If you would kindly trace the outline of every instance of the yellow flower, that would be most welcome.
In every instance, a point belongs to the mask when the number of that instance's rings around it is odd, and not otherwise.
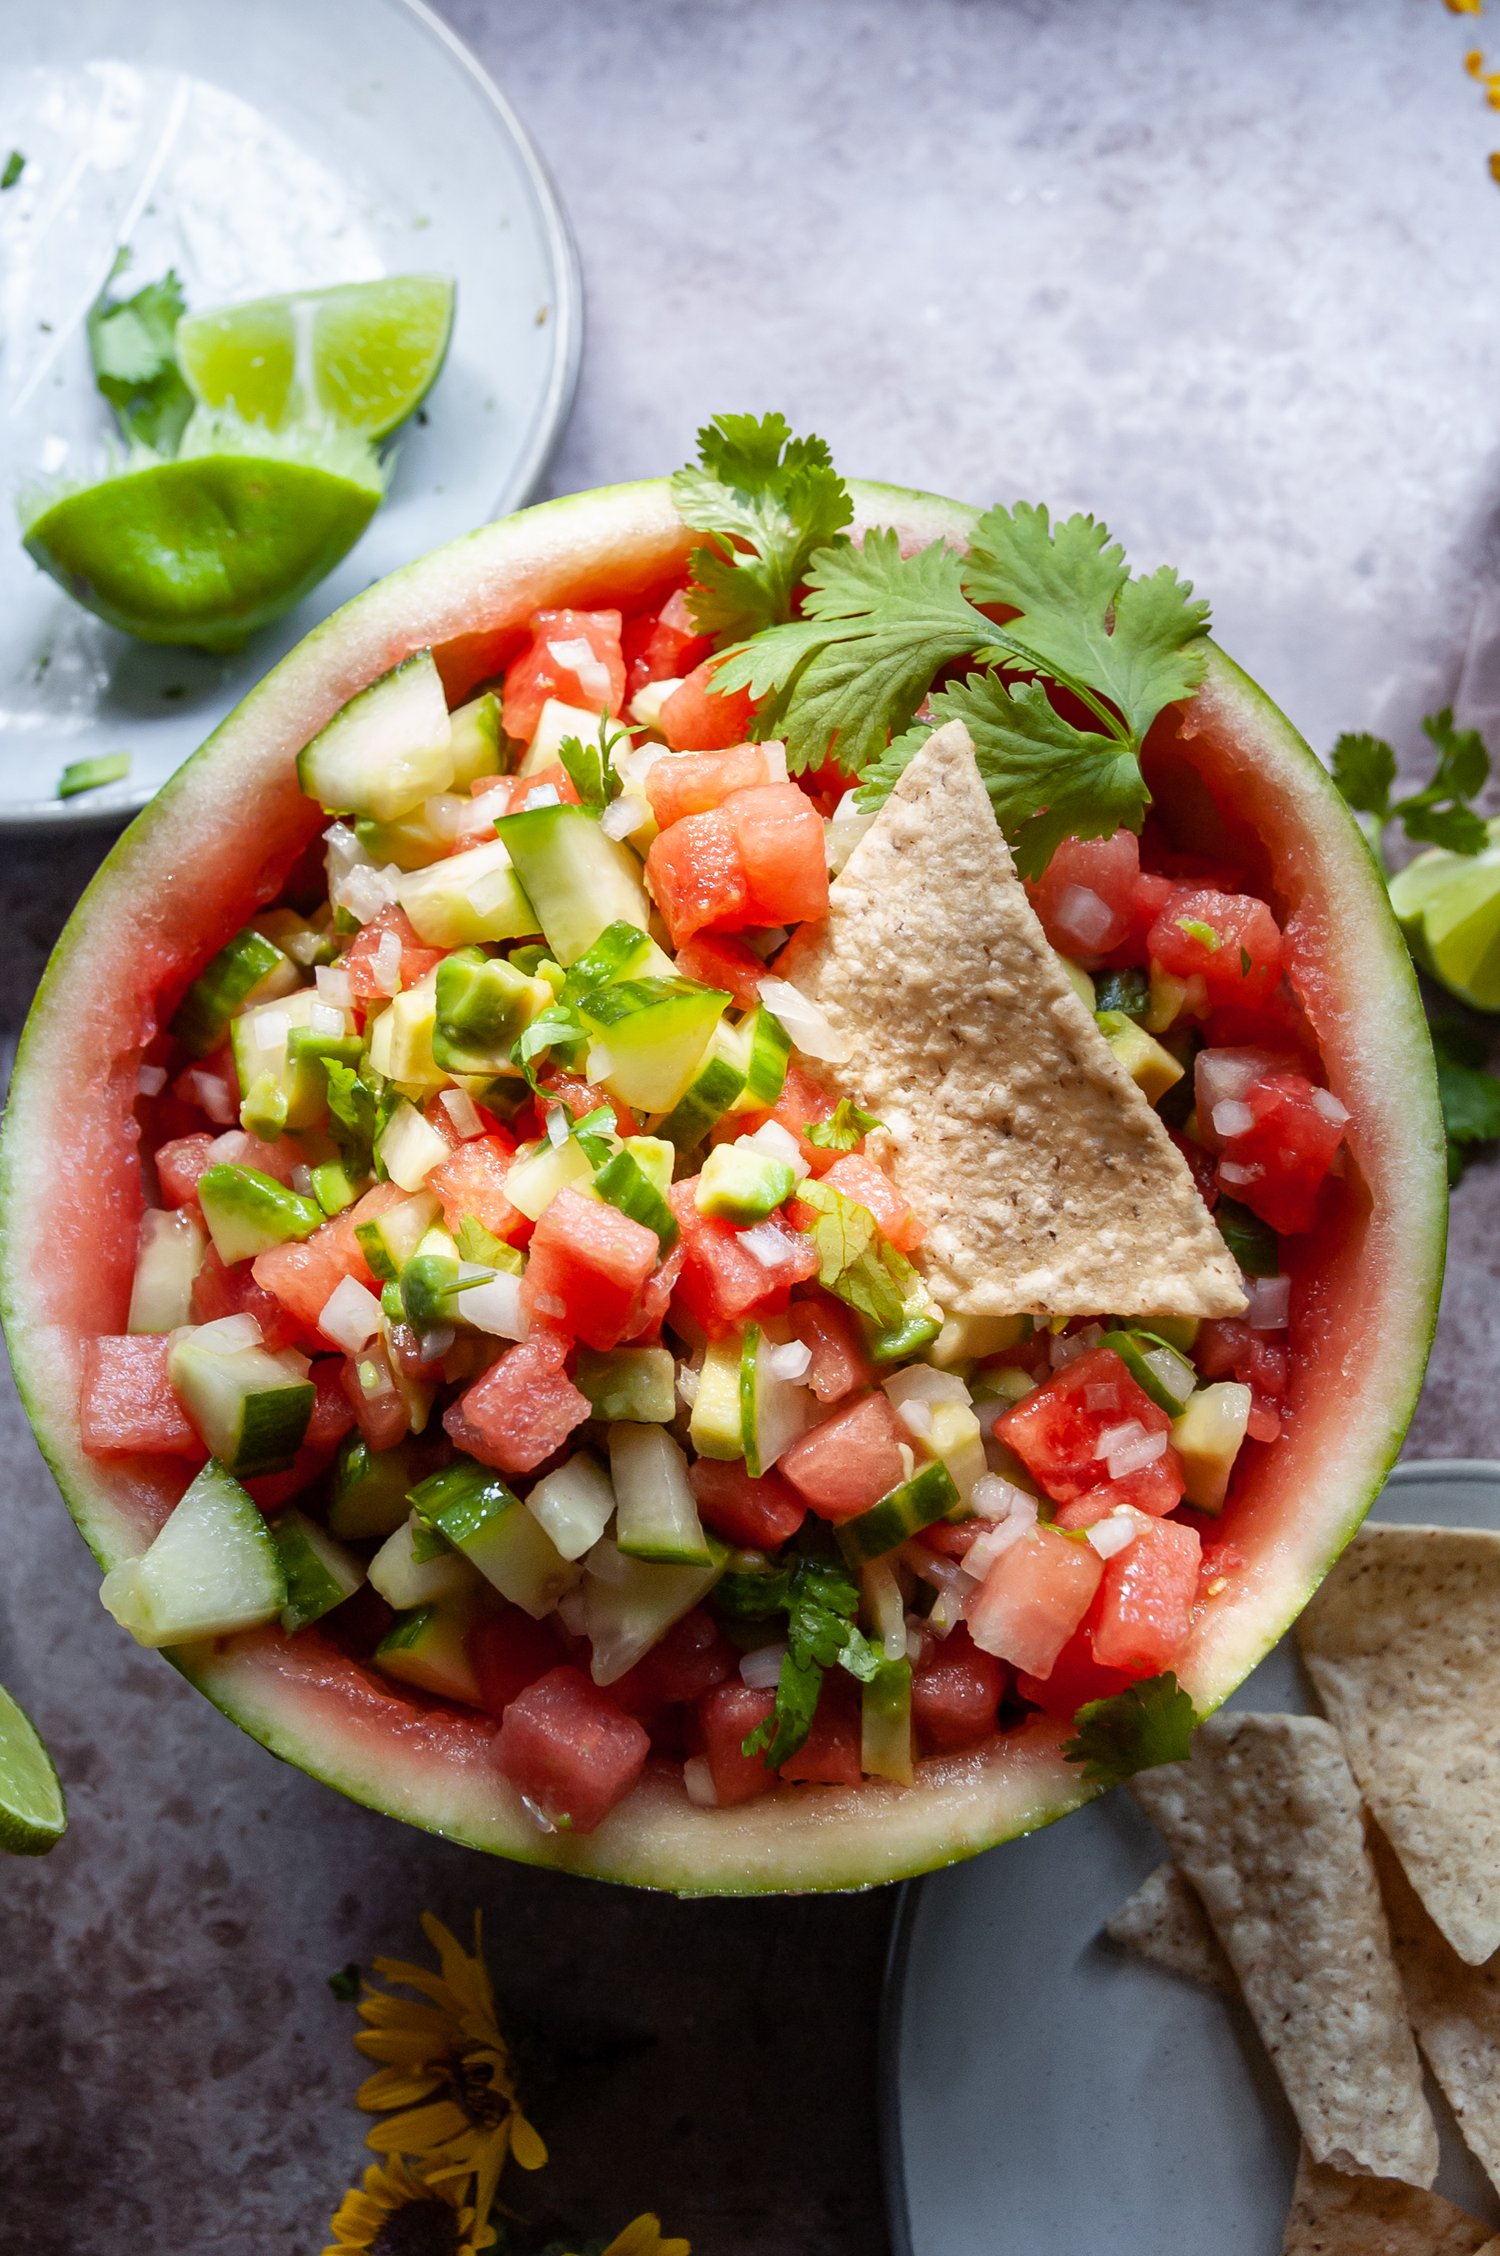
[[[475,2256],[493,2246],[496,2235],[488,2224],[477,2221],[474,2207],[460,2203],[457,2187],[432,2185],[398,2159],[371,2167],[365,2173],[363,2188],[350,2188],[331,2221],[335,2238],[322,2256],[348,2256],[348,2252],[367,2252],[367,2256]]]
[[[686,2239],[664,2237],[658,2217],[650,2213],[639,2216],[623,2229],[602,2252],[602,2256],[691,2256],[690,2245]]]
[[[362,2109],[388,2117],[369,2132],[366,2143],[379,2154],[413,2157],[428,2188],[462,2190],[479,2219],[488,2220],[507,2155],[528,2171],[544,2166],[547,2148],[522,2111],[507,2047],[498,2025],[493,1989],[481,1953],[479,1915],[475,1916],[474,1952],[468,1953],[432,1914],[423,1914],[423,1929],[439,1956],[439,1971],[395,1959],[376,1959],[375,1970],[383,1979],[418,1993],[418,1999],[397,1998],[368,1984],[358,2011],[368,2026],[355,2035],[356,2048],[382,2065],[361,2086],[356,2101]]]

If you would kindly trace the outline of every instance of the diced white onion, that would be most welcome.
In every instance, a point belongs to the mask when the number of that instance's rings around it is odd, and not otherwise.
[[[559,667],[572,673],[584,696],[597,700],[601,710],[610,702],[612,687],[608,668],[595,652],[591,643],[583,636],[548,641],[548,652]]]
[[[904,1441],[898,1441],[897,1446],[902,1466],[902,1483],[909,1482],[915,1475],[915,1455],[910,1446]]]
[[[1218,1174],[1221,1184],[1234,1188],[1246,1186],[1256,1181],[1262,1172],[1261,1167],[1223,1159],[1218,1166]]]
[[[796,1256],[797,1249],[789,1243],[787,1236],[774,1222],[766,1221],[739,1232],[737,1242],[765,1268],[773,1271],[787,1265],[788,1261]]]
[[[679,1399],[690,1408],[695,1404],[701,1381],[701,1370],[688,1364],[678,1366],[676,1377],[676,1389]]]
[[[856,847],[876,819],[878,810],[861,808],[856,805],[854,792],[850,791],[841,798],[825,828],[825,852],[828,868],[836,875],[845,867]]]
[[[996,1561],[1035,1525],[1037,1515],[1035,1501],[1029,1498],[1025,1501],[1031,1505],[1030,1515],[1018,1511],[986,1527],[972,1542],[964,1560],[964,1572],[973,1579],[982,1583]]]
[[[930,1405],[919,1398],[913,1398],[900,1402],[896,1407],[897,1420],[915,1439],[926,1442],[933,1432],[933,1414]]]
[[[1034,1520],[1037,1512],[1036,1499],[999,1475],[987,1472],[976,1481],[969,1497],[970,1506],[976,1515],[987,1520],[998,1520],[1019,1514]]]
[[[643,727],[656,728],[660,726],[661,709],[665,702],[682,684],[681,679],[674,678],[646,683],[636,694],[630,706],[630,718]],[[650,747],[656,752],[665,747]],[[615,763],[618,769],[622,765],[617,758]]]
[[[474,1329],[496,1337],[517,1340],[527,1337],[528,1321],[522,1300],[520,1275],[507,1271],[490,1272],[484,1266],[460,1262],[459,1283],[467,1285],[457,1298],[457,1307],[464,1322]],[[470,1283],[469,1279],[485,1280]]]
[[[683,1785],[689,1801],[695,1806],[703,1808],[718,1807],[718,1800],[709,1763],[703,1756],[691,1756],[683,1763]]]
[[[340,966],[320,965],[315,968],[315,986],[320,997],[341,1012],[352,1010],[354,1003],[352,984],[349,973]]]
[[[258,1321],[250,1313],[237,1313],[191,1328],[190,1333],[194,1346],[203,1348],[217,1355],[227,1355],[263,1345],[263,1336]]]
[[[568,1590],[558,1599],[555,1610],[559,1619],[571,1636],[580,1637],[586,1635],[586,1625],[588,1600],[584,1585],[580,1582]]]
[[[593,1042],[587,1054],[586,1069],[589,1080],[596,1083],[607,1082],[615,1070],[615,1061],[612,1054],[603,1042]]]
[[[1241,1100],[1226,1098],[1215,1104],[1210,1115],[1215,1134],[1222,1140],[1227,1141],[1245,1134],[1255,1125],[1255,1116],[1249,1105]]]
[[[784,1642],[754,1649],[743,1656],[740,1665],[741,1680],[752,1689],[766,1690],[774,1688],[779,1679],[781,1664],[788,1650]]]
[[[319,1315],[318,1328],[325,1336],[350,1354],[359,1354],[377,1334],[380,1325],[381,1309],[377,1298],[354,1278],[345,1276],[333,1290]]]
[[[465,1090],[456,1087],[443,1090],[439,1100],[461,1141],[484,1134],[484,1124],[473,1101]]]
[[[1103,1336],[1101,1326],[1090,1324],[1077,1331],[1053,1335],[1049,1341],[1048,1352],[1050,1366],[1053,1371],[1061,1369],[1097,1345]]]
[[[312,1170],[304,1161],[294,1166],[292,1174],[292,1188],[302,1196],[311,1198],[315,1196],[313,1184]]]
[[[623,793],[605,807],[600,817],[600,828],[605,835],[617,841],[622,841],[632,836],[646,825],[651,818],[651,810],[646,801],[631,793]]]
[[[255,1023],[257,1044],[263,1050],[269,1051],[286,1044],[290,1030],[290,1018],[284,1011],[268,1009],[258,1013]]]
[[[215,1125],[228,1126],[238,1118],[238,1106],[233,1091],[225,1078],[200,1066],[191,1068],[179,1076],[176,1087],[185,1100],[198,1106]]]
[[[456,849],[463,849],[495,837],[496,810],[506,801],[504,795],[491,792],[478,792],[463,804],[464,809],[453,843]]]
[[[919,1578],[941,1591],[950,1592],[963,1599],[970,1595],[976,1585],[973,1579],[958,1562],[915,1540],[903,1546],[901,1559]]]
[[[768,1119],[753,1134],[737,1139],[739,1144],[783,1161],[790,1166],[797,1181],[805,1180],[810,1170],[795,1136],[778,1121]]]
[[[370,963],[370,977],[375,990],[384,995],[395,996],[401,984],[402,946],[398,933],[389,930],[382,933]]]
[[[403,874],[394,864],[378,867],[364,863],[351,868],[336,884],[330,884],[330,899],[334,907],[345,909],[362,924],[369,922],[384,909],[395,902]]]
[[[426,1364],[433,1365],[441,1362],[455,1345],[457,1335],[454,1325],[444,1325],[422,1334],[418,1343],[421,1360]]]
[[[1085,1408],[1090,1411],[1117,1410],[1120,1406],[1119,1389],[1117,1384],[1108,1381],[1089,1383],[1084,1390]]]
[[[1327,1088],[1316,1088],[1313,1092],[1312,1101],[1316,1110],[1331,1123],[1341,1127],[1346,1124],[1350,1116],[1346,1107]]]
[[[792,983],[769,976],[760,985],[760,1000],[781,1022],[793,1044],[807,1056],[834,1064],[847,1062],[853,1051],[853,1042],[848,1034],[836,1031],[824,1010],[809,1000]]]
[[[1105,945],[1114,924],[1114,912],[1103,898],[1090,888],[1070,884],[1063,891],[1058,902],[1054,922],[1055,928],[1063,938],[1071,940],[1086,952],[1092,952]]]
[[[557,1826],[537,1802],[523,1792],[519,1797],[522,1806],[528,1816],[540,1831],[549,1835],[557,1832]]]
[[[546,1112],[546,1129],[549,1142],[555,1148],[559,1148],[569,1139],[570,1117],[565,1107],[555,1104]]]
[[[967,1406],[972,1400],[968,1387],[955,1372],[941,1370],[924,1363],[916,1363],[898,1372],[884,1382],[884,1390],[893,1406],[899,1408],[903,1403],[918,1402],[928,1405],[939,1402],[956,1402]]]
[[[1116,1510],[1084,1531],[1086,1539],[1100,1557],[1107,1560],[1120,1554],[1135,1541],[1140,1531],[1139,1516],[1127,1510]]]
[[[159,1094],[166,1084],[167,1076],[166,1069],[160,1065],[144,1064],[138,1069],[137,1082],[138,1093],[145,1097],[153,1097]]]
[[[1248,1304],[1244,1319],[1252,1331],[1269,1332],[1285,1329],[1289,1324],[1291,1279],[1284,1275],[1245,1279],[1245,1287]]]
[[[766,1356],[767,1366],[773,1375],[783,1380],[794,1381],[802,1379],[809,1370],[812,1359],[811,1347],[800,1339],[769,1347]]]
[[[538,783],[527,790],[521,802],[521,811],[529,811],[543,807],[556,806],[561,803],[560,795],[555,785],[548,783]]]
[[[340,1036],[345,1032],[345,1014],[343,1010],[335,1007],[326,999],[320,998],[313,1001],[309,1009],[308,1024],[313,1032],[325,1035]],[[398,968],[399,964],[399,947],[398,943]]]
[[[435,836],[451,844],[455,843],[463,832],[474,804],[471,798],[455,793],[445,793],[432,796],[423,804],[423,819]]]
[[[1106,1468],[1111,1480],[1123,1480],[1153,1464],[1164,1455],[1168,1445],[1168,1437],[1165,1431],[1150,1432],[1136,1423],[1133,1435],[1108,1452],[1105,1458]]]

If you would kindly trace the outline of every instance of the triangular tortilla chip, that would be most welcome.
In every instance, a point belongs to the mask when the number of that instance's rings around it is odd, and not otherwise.
[[[1349,2176],[1315,2161],[1303,2150],[1282,2246],[1282,2256],[1490,2256],[1489,2228],[1439,2195],[1387,2180]]]
[[[1296,1634],[1322,1705],[1338,1729],[1368,1805],[1431,1916],[1463,1961],[1479,1966],[1500,1947],[1500,1535],[1491,1532],[1378,1524],[1364,1527],[1303,1614]]]
[[[1417,2040],[1453,2111],[1466,2145],[1500,2190],[1500,1959],[1475,1970],[1459,1959],[1426,1912],[1387,1843],[1376,1832],[1371,1845],[1389,1922],[1395,1958]]]
[[[1152,1963],[1233,1996],[1239,1994],[1237,1981],[1196,1891],[1169,1860],[1158,1866],[1109,1920],[1105,1930],[1112,1940]]]
[[[965,728],[950,722],[922,745],[832,888],[827,922],[802,929],[775,968],[819,1005],[852,1046],[847,1063],[824,1074],[882,1120],[895,1176],[929,1231],[918,1263],[946,1314],[1232,1315],[1245,1306],[1239,1273],[1165,1128],[1109,1048],[1046,941],[992,812]]]
[[[1315,2160],[1429,2188],[1438,2167],[1438,2135],[1428,2108],[1366,1840],[1357,1787],[1333,1728],[1319,1718],[1220,1712],[1198,1728],[1190,1760],[1139,1773],[1130,1785],[1204,1903]]]

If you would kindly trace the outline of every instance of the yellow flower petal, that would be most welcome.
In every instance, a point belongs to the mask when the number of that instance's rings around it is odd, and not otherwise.
[[[455,2026],[455,2016],[430,2006],[373,1992],[358,2006],[359,2016],[372,2028],[401,2028],[429,2034],[436,2044],[445,2046]]]
[[[430,2074],[413,2073],[399,2067],[386,2066],[364,2080],[356,2095],[356,2105],[365,2111],[379,2112],[412,2107],[429,2098],[440,2086],[441,2078]]]
[[[402,2065],[414,2069],[430,2063],[435,2074],[443,2073],[449,2058],[448,2047],[434,2045],[427,2038],[401,2031],[370,2031],[357,2033],[353,2040],[355,2049],[368,2058],[394,2065]]]
[[[529,2171],[537,2170],[545,2166],[548,2158],[546,2144],[519,2108],[512,2114],[510,2127],[511,2149],[518,2166]]]
[[[367,2134],[366,2144],[376,2152],[416,2155],[437,2147],[469,2130],[470,2126],[461,2109],[453,2101],[442,2100],[387,2119],[373,2126]]]
[[[383,1978],[417,1990],[424,1996],[430,1998],[446,2018],[452,2018],[461,2007],[450,1986],[440,1975],[401,1960],[376,1958],[375,1969]]]

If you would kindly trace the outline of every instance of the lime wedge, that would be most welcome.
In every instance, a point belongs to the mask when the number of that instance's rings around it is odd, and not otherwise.
[[[442,367],[453,323],[454,284],[447,276],[416,274],[272,297],[186,316],[177,323],[174,345],[181,372],[199,402],[278,429],[295,422],[333,421],[378,442],[419,407]]]
[[[1415,958],[1430,975],[1461,1000],[1482,1011],[1500,1011],[1500,817],[1487,824],[1488,845],[1476,856],[1465,856],[1434,848],[1421,853],[1391,880],[1391,901]]]
[[[293,442],[316,457],[320,449],[307,441],[230,430],[222,419],[211,419],[175,461],[150,463],[42,504],[25,525],[24,543],[34,560],[90,611],[145,641],[228,650],[299,601],[353,547],[382,498],[382,474],[364,442],[351,437],[322,445],[322,460],[293,459]],[[206,450],[238,440],[265,445],[266,452]]]
[[[40,1856],[54,1847],[67,1828],[66,1807],[62,1788],[47,1749],[24,1711],[8,1692],[0,1687],[0,1852]]]

